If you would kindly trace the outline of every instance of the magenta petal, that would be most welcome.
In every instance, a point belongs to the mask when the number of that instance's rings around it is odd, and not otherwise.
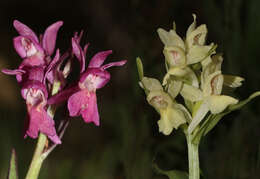
[[[22,23],[17,20],[14,20],[13,24],[15,28],[18,32],[20,35],[25,36],[29,36],[29,37],[37,42],[39,42],[39,41],[36,35],[29,27]]]
[[[72,46],[73,52],[79,61],[80,63],[80,67],[81,71],[79,72],[83,72],[85,69],[85,56],[83,51],[79,44],[79,42],[77,42],[77,39],[72,38]]]
[[[90,88],[89,89],[93,88],[97,89],[101,88],[107,84],[109,82],[110,78],[110,73],[105,70],[103,70],[100,68],[88,68],[86,72],[81,75],[79,83],[81,87],[82,85],[86,88]],[[91,87],[89,86],[90,84],[91,86]]]
[[[102,69],[106,69],[111,67],[114,66],[123,66],[127,61],[128,60],[123,60],[121,61],[109,63],[105,65],[102,66]]]
[[[22,39],[25,37],[21,36],[17,36],[19,37],[15,37],[13,40],[14,47],[16,51],[20,56],[21,58],[25,58],[27,55],[26,51],[23,45],[22,44]]]
[[[48,97],[48,93],[46,88],[44,84],[39,81],[26,81],[25,84],[24,82],[21,90],[21,94],[24,99],[26,99],[28,90],[31,88],[33,89],[42,91],[46,100]]]
[[[78,85],[74,86],[73,86],[67,89],[63,90],[57,94],[49,98],[47,102],[49,104],[57,104],[62,102],[66,100],[74,93],[78,91],[79,91],[79,89]]]
[[[42,43],[43,47],[47,53],[48,55],[52,55],[52,54],[54,51],[55,46],[56,42],[57,33],[59,29],[63,24],[62,20],[57,22],[49,26],[46,30],[43,36],[43,38]]]
[[[96,96],[95,92],[91,92],[89,97],[88,104],[87,108],[81,112],[83,118],[86,123],[94,122],[95,125],[98,126],[100,125],[98,109],[97,104]]]
[[[43,82],[44,76],[44,70],[46,70],[42,67],[40,66],[38,67],[33,67],[25,68],[28,76],[27,80],[29,80]]]
[[[56,133],[54,122],[53,120],[42,107],[38,108],[33,107],[28,111],[29,113],[29,124],[28,128],[26,132],[27,135],[33,138],[35,138],[39,135],[38,134],[39,131],[48,136],[54,143],[59,144],[62,142],[60,140]]]
[[[108,55],[112,54],[112,50],[107,50],[109,51],[104,51],[100,52],[95,55],[94,56],[91,60],[88,66],[88,68],[97,68],[101,66],[104,62]]]
[[[89,96],[89,92],[86,90],[81,90],[75,93],[71,96],[69,98],[68,102],[67,106],[68,104],[68,108],[70,115],[71,116],[78,116],[80,114],[81,110],[86,108],[87,106],[88,108]]]
[[[21,75],[27,72],[23,71],[25,70],[17,69],[13,70],[5,69],[0,70],[5,74],[10,75]]]
[[[18,82],[21,82],[22,80],[22,75],[26,73],[26,71],[19,69],[12,70],[6,69],[2,69],[4,70],[0,70],[5,74],[10,75],[16,75],[16,78]]]
[[[46,81],[46,77],[53,85],[54,79],[54,75],[55,75],[54,71],[58,69],[55,69],[58,64],[59,61],[60,63],[60,56],[59,49],[57,49],[56,52],[55,56],[51,62],[48,66],[45,74],[44,81]]]

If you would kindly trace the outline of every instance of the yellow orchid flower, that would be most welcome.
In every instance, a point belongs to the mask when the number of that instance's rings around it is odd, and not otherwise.
[[[161,117],[158,123],[159,128],[159,132],[161,132],[165,135],[169,135],[173,130],[174,128],[177,129],[180,125],[191,121],[191,116],[187,109],[182,105],[177,103],[172,99],[168,93],[164,92],[163,88],[158,80],[153,78],[143,77],[141,81],[142,87],[146,90],[148,91],[147,96],[147,100],[150,105],[154,107]]]

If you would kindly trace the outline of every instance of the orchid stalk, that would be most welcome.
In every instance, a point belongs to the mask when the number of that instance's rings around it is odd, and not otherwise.
[[[254,98],[260,95],[260,91],[253,93],[247,100],[240,101],[229,94],[225,94],[226,88],[236,88],[242,85],[243,77],[222,74],[221,66],[223,61],[222,55],[216,52],[217,45],[213,43],[207,44],[206,42],[207,28],[205,24],[198,26],[196,24],[196,15],[193,14],[193,22],[189,27],[186,33],[186,37],[182,39],[177,33],[175,23],[173,23],[173,28],[169,31],[159,28],[158,31],[159,36],[164,45],[163,53],[165,58],[166,70],[166,74],[161,82],[155,78],[146,77],[143,71],[143,67],[140,57],[137,58],[137,66],[140,80],[139,84],[146,94],[148,103],[159,113],[160,117],[158,124],[159,131],[165,135],[170,135],[176,129],[180,128],[186,136],[188,150],[189,172],[169,171],[164,171],[156,167],[157,171],[162,174],[179,178],[200,179],[199,152],[199,145],[202,138],[215,127],[222,117],[234,110],[240,109],[244,105]]]

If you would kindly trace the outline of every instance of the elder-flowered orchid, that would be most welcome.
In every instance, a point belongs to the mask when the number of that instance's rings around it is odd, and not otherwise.
[[[22,96],[26,101],[28,116],[26,123],[26,130],[24,138],[25,137],[29,136],[32,138],[36,138],[38,137],[38,133],[40,132],[44,134],[56,144],[60,144],[61,142],[58,136],[57,135],[54,122],[51,116],[47,112],[47,102],[48,94],[47,89],[46,89],[44,84],[38,81],[27,81],[23,86],[21,92]]]
[[[3,69],[2,72],[9,75],[16,75],[17,81],[22,86],[21,92],[22,96],[25,100],[27,105],[27,109],[28,117],[26,121],[25,132],[25,137],[29,136],[32,138],[37,138],[39,131],[47,136],[56,144],[62,143],[56,133],[55,127],[54,125],[53,116],[47,113],[47,109],[48,87],[46,83],[46,72],[51,62],[51,56],[53,53],[55,48],[57,32],[64,22],[60,21],[53,24],[46,29],[44,35],[40,37],[40,41],[34,32],[27,26],[17,20],[15,20],[13,24],[15,28],[18,32],[20,36],[13,38],[14,47],[18,54],[23,60],[17,69],[13,70]],[[58,49],[55,58],[54,56],[54,61],[59,59],[59,51]]]
[[[159,132],[161,132],[165,135],[170,135],[174,128],[178,129],[179,126],[183,124],[191,121],[191,117],[187,109],[181,104],[177,103],[173,100],[172,99],[169,94],[166,93],[158,80],[153,78],[143,77],[140,83],[142,88],[146,90],[147,94],[147,100],[150,105],[153,106],[160,115],[160,120],[158,120]]]
[[[164,86],[167,86],[168,91],[174,99],[179,93],[184,94],[188,83],[192,88],[199,88],[199,81],[196,75],[189,65],[197,63],[203,60],[209,56],[215,53],[215,47],[213,43],[209,45],[205,45],[207,29],[205,24],[196,27],[196,17],[197,16],[193,15],[194,21],[189,27],[186,33],[186,39],[184,40],[179,36],[177,34],[175,30],[175,23],[173,29],[168,32],[160,28],[158,29],[158,33],[161,40],[165,46],[163,52],[165,57],[167,68],[167,73],[164,78],[163,83]]]
[[[96,95],[96,90],[101,88],[105,86],[109,82],[110,78],[110,73],[106,69],[113,66],[121,66],[125,64],[127,60],[124,60],[103,65],[104,62],[108,55],[109,55],[113,52],[110,50],[97,53],[90,61],[87,69],[85,69],[85,58],[88,46],[88,44],[82,49],[79,43],[79,38],[74,37],[72,40],[72,44],[73,52],[80,63],[80,70],[81,68],[80,78],[76,86],[73,86],[63,91],[49,99],[47,103],[52,104],[58,103],[67,99],[68,99],[67,105],[69,112],[70,116],[77,116],[81,115],[86,123],[92,122],[96,125],[99,126],[100,123],[99,118]]]
[[[193,113],[193,118],[191,123],[189,126],[188,131],[191,133],[196,127],[203,119],[209,111],[213,114],[217,114],[223,112],[228,106],[233,105],[238,103],[238,100],[230,96],[225,95],[221,94],[224,84],[230,87],[235,88],[241,86],[244,79],[240,77],[236,76],[223,75],[221,71],[221,66],[223,59],[221,55],[218,54],[211,57],[208,57],[205,62],[202,63],[201,81],[201,90],[192,88],[189,85],[186,90],[186,95],[183,95],[185,98],[191,101],[196,102],[196,109]],[[192,96],[191,98],[191,94],[193,94]],[[226,83],[223,82],[226,81]]]
[[[15,20],[13,25],[18,32],[20,36],[14,38],[13,43],[14,41],[14,46],[17,52],[20,56],[20,57],[24,59],[19,68],[22,68],[22,66],[34,66],[45,65],[50,62],[50,57],[53,53],[55,48],[57,33],[59,29],[63,24],[63,22],[59,21],[51,25],[47,28],[42,37],[41,35],[39,40],[37,36],[29,27],[22,23],[17,20]]]
[[[211,53],[215,53],[213,49],[214,45],[213,43],[209,45],[205,45],[206,39],[207,29],[205,24],[199,25],[201,26],[196,27],[196,16],[193,14],[194,21],[193,22],[189,27],[186,33],[186,38],[184,42],[181,37],[176,33],[175,28],[176,30],[175,23],[173,28],[168,32],[163,29],[159,28],[158,31],[159,36],[161,40],[164,44],[165,46],[163,52],[165,56],[166,61],[170,68],[173,67],[185,67],[188,65],[197,63],[201,61],[211,54]]]

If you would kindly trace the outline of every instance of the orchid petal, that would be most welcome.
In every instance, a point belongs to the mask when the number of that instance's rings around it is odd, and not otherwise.
[[[184,49],[181,48],[176,46],[172,46],[168,47],[166,46],[163,51],[164,55],[166,60],[170,66],[171,67],[175,67],[184,66],[186,63],[186,57]]]
[[[88,105],[86,109],[82,110],[82,112],[81,113],[83,118],[86,123],[94,122],[95,125],[98,126],[100,125],[98,109],[97,105],[96,94],[93,92],[92,94],[91,92],[88,100]]]
[[[54,51],[56,42],[57,34],[57,33],[59,29],[63,24],[62,20],[57,22],[51,25],[45,30],[42,41],[42,45],[48,55],[52,55],[52,54]]]
[[[60,61],[60,57],[59,48],[58,50],[57,48],[56,53],[52,61],[51,62],[48,66],[46,70],[45,76],[44,77],[44,81],[46,81],[46,77],[52,84],[54,81],[54,74],[55,68],[57,65],[61,60]]]
[[[113,66],[122,66],[128,61],[126,60],[122,60],[117,62],[112,62],[104,65],[100,68],[105,69],[112,67]]]
[[[90,91],[98,89],[103,87],[109,82],[110,78],[110,73],[106,71],[99,68],[88,68],[87,71],[82,74],[79,81],[79,87],[82,89],[86,89],[86,88]]]
[[[24,82],[21,90],[21,94],[24,99],[28,98],[27,97],[27,93],[29,89],[39,90],[43,93],[44,97],[44,98],[46,101],[48,97],[48,93],[45,85],[39,81],[31,80],[26,81],[25,84]]]
[[[89,95],[90,95],[88,91],[86,90],[81,90],[77,92],[70,96],[68,100],[68,104],[67,104],[70,116],[76,116],[80,115],[81,111],[87,108],[88,107],[89,99]]]
[[[14,20],[13,24],[15,28],[21,36],[28,36],[32,39],[38,43],[39,43],[39,41],[36,34],[32,31],[29,27],[22,23],[17,20]]]
[[[188,52],[187,57],[187,64],[194,64],[199,62],[206,58],[209,54],[208,54],[210,50],[212,47],[212,45],[204,46],[195,45],[191,47]]]
[[[183,85],[183,82],[178,80],[171,80],[168,86],[168,92],[173,99],[177,97],[177,96],[181,90]]]
[[[203,99],[203,95],[202,91],[195,87],[190,85],[188,85],[184,83],[182,88],[180,92],[180,93],[183,97],[184,99],[194,102],[199,101]]]
[[[39,131],[43,133],[49,137],[54,143],[58,144],[62,143],[61,142],[56,133],[54,122],[53,120],[47,113],[43,108],[38,109],[34,107],[28,111],[29,113],[29,119],[28,128],[26,132],[26,134],[33,138],[34,138],[38,137],[38,133]]]
[[[208,102],[209,108],[212,114],[216,114],[220,113],[226,109],[227,107],[227,106],[235,104],[239,103],[238,102],[238,100],[232,97],[224,95],[212,95],[208,98]]]
[[[141,81],[145,89],[146,89],[150,91],[156,91],[163,90],[163,89],[160,82],[158,80],[154,78],[143,77],[142,81]]]
[[[81,68],[80,72],[83,73],[81,72],[85,71],[85,56],[84,52],[80,46],[76,39],[72,38],[72,46],[73,52],[79,61],[80,63],[80,70]]]
[[[20,69],[16,69],[12,70],[8,69],[2,69],[2,71],[1,69],[2,73],[9,75],[21,75],[27,72],[23,71],[25,70]]]
[[[177,34],[175,30],[171,30],[168,32],[163,29],[159,28],[157,31],[161,40],[164,44],[164,45],[169,47],[171,46],[175,46],[179,47],[183,49],[185,49],[185,45],[182,39]]]
[[[112,50],[108,50],[106,51],[98,52],[98,53],[94,55],[90,61],[89,66],[88,64],[88,68],[97,68],[101,66],[104,62],[108,55],[112,54]]]
[[[193,22],[188,28],[188,29],[186,33],[186,37],[190,36],[191,32],[193,32],[195,30],[196,26],[196,15],[194,14],[192,14],[193,18]]]
[[[161,118],[157,123],[158,123],[159,128],[159,132],[161,132],[165,135],[169,135],[172,132],[173,128],[178,129],[178,127],[182,124],[186,123],[186,119],[183,113],[180,109],[176,108],[173,106],[168,106],[167,109],[160,112]]]
[[[241,86],[242,85],[242,81],[244,81],[244,78],[238,76],[228,75],[223,75],[224,77],[224,85],[225,85],[232,88],[236,88]]]
[[[187,33],[186,42],[189,50],[193,45],[204,45],[206,40],[207,30],[207,28],[205,24],[204,24],[202,25],[201,25],[195,29],[191,32],[190,30],[188,34]],[[196,20],[195,18],[194,20]]]

